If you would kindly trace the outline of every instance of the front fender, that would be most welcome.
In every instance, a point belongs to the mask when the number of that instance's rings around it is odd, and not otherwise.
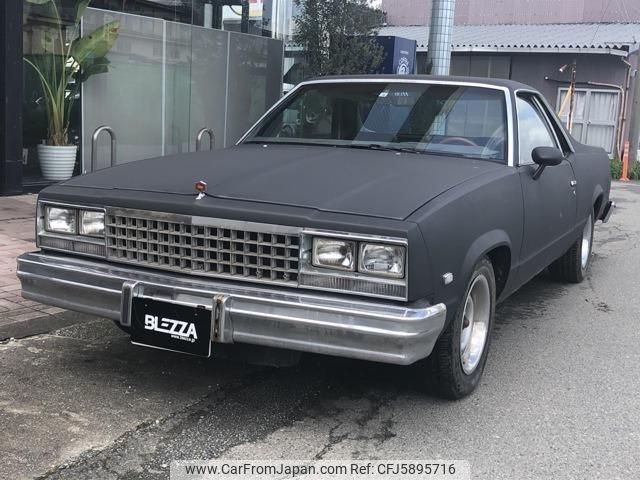
[[[506,166],[492,175],[479,177],[444,194],[428,204],[413,216],[412,220],[418,224],[423,235],[431,262],[432,269],[430,273],[434,293],[431,301],[446,304],[448,321],[453,318],[464,293],[468,281],[476,263],[491,250],[497,247],[505,246],[510,249],[511,263],[515,264],[520,254],[524,214],[523,209],[522,190],[516,170]],[[442,276],[448,273],[453,274],[454,279],[452,283],[445,285]],[[507,281],[512,277],[508,274]]]
[[[468,251],[464,259],[461,270],[461,281],[465,286],[470,277],[477,262],[495,248],[506,246],[512,253],[512,243],[508,234],[503,230],[492,230],[482,235],[473,242]]]

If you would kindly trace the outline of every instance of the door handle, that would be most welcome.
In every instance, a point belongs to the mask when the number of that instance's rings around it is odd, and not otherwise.
[[[571,180],[570,182],[570,186],[572,187],[576,187],[577,183],[577,181],[575,180]]]

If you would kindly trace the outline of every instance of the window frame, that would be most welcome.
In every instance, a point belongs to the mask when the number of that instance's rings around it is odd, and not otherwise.
[[[295,87],[264,113],[246,132],[235,144],[240,145],[254,135],[256,131],[278,111],[282,105],[289,101],[291,96],[297,94],[300,89],[308,86],[320,84],[330,84],[353,83],[357,84],[368,83],[398,83],[459,86],[482,88],[501,91],[504,96],[504,106],[506,110],[506,159],[502,165],[512,167],[516,166],[515,161],[516,116],[513,93],[513,89],[506,86],[474,81],[444,80],[435,80],[419,78],[399,78],[381,76],[377,78],[335,78],[319,79],[302,82]]]
[[[536,98],[542,106],[545,113],[559,141],[565,156],[576,152],[570,136],[565,128],[563,123],[545,97],[535,90],[521,88],[514,91],[516,96],[521,93],[528,94],[535,96]]]
[[[536,111],[552,140],[556,144],[553,146],[564,153],[564,148],[562,148],[562,143],[559,138],[556,130],[546,111],[538,93],[536,92],[525,90],[518,90],[515,94],[516,101],[514,106],[516,117],[518,136],[518,159],[517,166],[522,166],[535,165],[535,162],[523,162],[521,153],[521,142],[522,136],[520,120],[520,113],[517,106],[518,99],[522,100],[530,104],[532,108]]]

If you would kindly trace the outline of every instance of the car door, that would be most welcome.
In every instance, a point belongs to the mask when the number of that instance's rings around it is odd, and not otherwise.
[[[523,191],[524,213],[523,240],[521,252],[521,271],[527,280],[539,272],[564,253],[570,246],[573,241],[572,234],[575,227],[577,211],[576,180],[571,163],[565,159],[560,165],[546,168],[537,180],[532,177],[538,166],[533,162],[532,151],[537,147],[545,146],[561,148],[557,137],[549,122],[541,102],[534,93],[518,93],[516,97],[516,106],[518,122],[519,147],[518,170]]]

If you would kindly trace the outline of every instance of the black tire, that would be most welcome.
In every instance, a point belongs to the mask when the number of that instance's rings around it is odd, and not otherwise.
[[[453,319],[448,325],[436,344],[431,355],[427,360],[430,368],[433,386],[437,394],[445,398],[454,400],[467,396],[475,390],[482,376],[490,347],[491,335],[494,321],[496,297],[496,287],[494,270],[491,262],[485,257],[477,263],[466,287],[464,295]],[[464,371],[461,356],[461,337],[467,297],[479,276],[485,276],[488,285],[490,300],[488,324],[484,349],[474,370],[470,374]]]
[[[582,234],[580,236],[566,253],[555,261],[549,267],[549,272],[554,279],[561,282],[570,283],[580,283],[586,278],[591,261],[592,247],[593,243],[594,217],[592,213],[586,221]],[[586,264],[582,264],[585,234],[587,227],[590,227],[590,233],[588,233],[588,250],[586,254]]]

